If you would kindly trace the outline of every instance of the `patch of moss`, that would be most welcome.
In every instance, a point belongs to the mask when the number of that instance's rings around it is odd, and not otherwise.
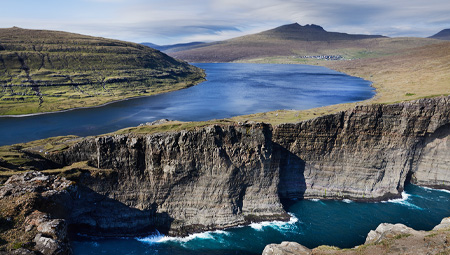
[[[21,242],[17,242],[12,244],[12,249],[15,250],[23,247],[23,243]]]

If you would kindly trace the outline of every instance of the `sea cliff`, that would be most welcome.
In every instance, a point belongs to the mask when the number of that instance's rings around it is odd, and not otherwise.
[[[182,235],[197,231],[230,227],[254,221],[287,218],[280,201],[284,198],[313,198],[369,200],[381,200],[400,196],[407,178],[420,185],[443,188],[450,188],[449,140],[450,128],[450,101],[448,96],[389,105],[368,105],[294,124],[284,124],[273,127],[263,124],[214,125],[194,130],[153,134],[135,134],[109,135],[87,138],[64,151],[51,154],[46,157],[61,165],[70,165],[76,162],[87,161],[89,165],[101,169],[109,169],[107,176],[87,174],[80,179],[80,185],[113,203],[109,204],[104,202],[89,206],[94,213],[88,210],[83,199],[77,200],[84,212],[77,213],[68,217],[77,223],[112,234],[116,228],[119,234],[125,232],[121,226],[125,220],[127,231],[134,233],[137,229],[151,226],[164,229],[174,235]],[[134,211],[128,217],[123,213],[118,213],[122,219],[104,224],[101,219],[117,208],[114,204],[118,202]]]
[[[111,134],[80,139],[64,149],[40,154],[31,148],[23,148],[27,155],[50,167],[64,169],[71,166],[69,174],[65,173],[73,182],[74,188],[67,189],[67,199],[54,201],[55,206],[65,209],[53,217],[65,220],[70,229],[91,235],[114,236],[135,235],[156,229],[168,235],[184,235],[194,232],[225,228],[263,220],[285,220],[289,218],[283,208],[282,199],[305,198],[372,200],[380,200],[399,196],[403,189],[405,181],[431,187],[450,188],[450,97],[446,96],[388,105],[367,105],[293,124],[284,124],[276,126],[260,123],[213,124],[209,126],[180,131],[171,131],[149,134],[128,133],[124,134]],[[0,187],[3,201],[10,196],[6,185]]]

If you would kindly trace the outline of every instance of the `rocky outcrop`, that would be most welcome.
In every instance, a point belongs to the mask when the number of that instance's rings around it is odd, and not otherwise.
[[[284,255],[282,254],[291,255],[310,255],[312,254],[311,250],[304,246],[295,242],[283,242],[280,244],[271,244],[267,245],[263,251],[262,255]]]
[[[109,135],[87,138],[64,151],[47,155],[48,159],[60,165],[70,165],[76,162],[85,161],[99,170],[83,173],[77,182],[79,186],[77,199],[68,219],[70,225],[89,233],[104,235],[124,235],[150,231],[155,228],[170,235],[183,235],[193,232],[235,226],[253,221],[287,219],[279,198],[315,198],[369,200],[380,200],[399,196],[407,179],[422,185],[445,188],[450,188],[450,170],[448,145],[450,130],[450,96],[389,105],[376,105],[358,106],[350,110],[294,124],[284,124],[274,127],[264,124],[251,124],[217,125],[189,130],[156,134],[139,134]]]
[[[375,230],[371,230],[368,235],[364,244],[350,249],[339,249],[335,247],[325,246],[318,247],[311,250],[295,242],[284,242],[280,244],[270,244],[266,246],[262,254],[267,255],[313,254],[315,255],[330,254],[411,254],[448,254],[450,251],[450,245],[449,241],[450,233],[450,218],[444,218],[440,224],[430,231],[418,231],[401,224],[392,224],[382,223]]]
[[[1,207],[0,216],[7,219],[8,224],[1,224],[0,233],[0,240],[4,239],[7,245],[0,244],[0,255],[2,250],[6,250],[10,254],[30,254],[63,255],[72,253],[69,244],[67,236],[67,227],[66,220],[58,217],[62,217],[66,216],[71,208],[72,195],[76,193],[76,187],[72,182],[60,177],[45,175],[37,171],[12,176],[0,189],[0,203]]]

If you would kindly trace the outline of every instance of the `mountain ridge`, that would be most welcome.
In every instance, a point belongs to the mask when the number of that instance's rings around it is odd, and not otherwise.
[[[258,33],[257,35],[271,36],[282,39],[295,40],[320,41],[339,40],[356,40],[374,38],[381,38],[386,37],[381,35],[373,35],[351,34],[336,32],[328,32],[322,27],[318,25],[314,24],[308,24],[303,26],[297,23],[294,23],[285,25],[272,29]]]
[[[187,49],[174,52],[168,52],[169,55],[190,62],[252,62],[255,60],[263,60],[281,56],[296,58],[299,64],[308,64],[310,59],[339,59],[339,60],[360,58],[375,57],[397,53],[402,50],[414,48],[430,44],[434,44],[438,41],[434,39],[418,38],[390,38],[380,35],[371,35],[351,34],[336,32],[329,32],[319,25],[311,24],[303,26],[296,23],[281,26],[258,33],[243,36],[221,41],[199,45],[195,48]],[[331,58],[324,58],[331,55]]]
[[[432,38],[442,40],[450,40],[450,29],[444,29],[434,35],[427,38]]]

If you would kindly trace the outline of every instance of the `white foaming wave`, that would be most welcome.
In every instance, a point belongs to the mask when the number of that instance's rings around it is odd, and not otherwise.
[[[353,201],[349,199],[343,199],[342,202],[347,203],[353,203]]]
[[[262,231],[264,227],[270,227],[281,230],[287,230],[291,228],[293,224],[294,224],[299,221],[297,217],[295,217],[295,215],[291,213],[287,213],[291,216],[289,221],[288,222],[278,221],[267,221],[256,223],[251,223],[249,226],[254,229],[258,231]]]
[[[420,187],[427,190],[438,191],[448,193],[450,193],[450,191],[449,190],[441,189],[437,189],[426,187]]]
[[[410,195],[411,194],[407,194],[404,190],[401,195],[402,195],[402,198],[395,199],[391,199],[387,201],[382,201],[382,203],[387,203],[387,202],[391,203],[395,203],[410,207],[414,209],[420,210],[424,210],[424,209],[407,201],[409,199]]]
[[[397,203],[401,203],[406,201],[410,196],[411,195],[407,194],[404,190],[401,194],[402,197],[400,198],[394,199],[390,199],[386,201],[382,201],[382,203],[388,203],[386,202]]]
[[[310,201],[317,202],[321,201],[319,200],[321,199],[310,199]]]
[[[156,233],[153,234],[149,236],[140,238],[138,237],[134,238],[138,241],[143,242],[149,244],[153,244],[158,242],[165,237],[165,236],[159,233],[160,232],[156,230]]]
[[[225,231],[221,230],[218,230],[214,231],[208,231],[200,233],[191,234],[185,237],[173,237],[161,235],[154,236],[150,236],[145,238],[138,239],[138,241],[153,243],[174,242],[185,243],[195,239],[200,239],[204,240],[211,239],[211,240],[220,239],[220,235],[224,235],[227,236],[231,234],[232,233]]]

